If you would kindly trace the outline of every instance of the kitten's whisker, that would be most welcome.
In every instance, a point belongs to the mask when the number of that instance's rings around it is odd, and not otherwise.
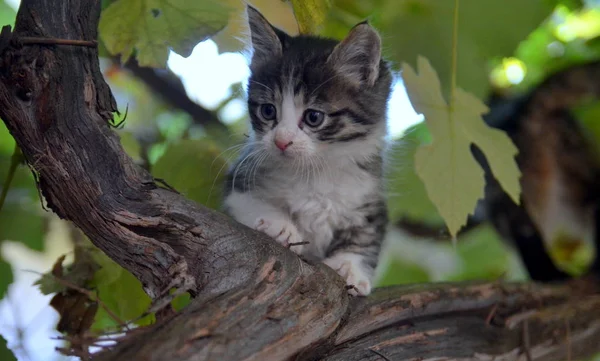
[[[257,172],[260,168],[261,165],[264,160],[268,158],[268,152],[264,151],[263,152],[257,156],[257,158],[252,175],[253,183],[252,187],[256,189],[256,176]]]
[[[263,151],[261,148],[258,153],[250,160],[250,165],[248,166],[245,179],[246,185],[249,189],[252,185],[252,188],[254,188],[256,184],[254,177],[255,177],[255,171],[260,159],[263,155]]]
[[[313,95],[318,89],[332,80],[338,77],[342,76],[342,74],[339,74],[337,73],[332,76],[324,81],[320,84],[314,89],[313,89],[309,95],[309,97]]]
[[[248,145],[243,143],[241,144],[237,144],[227,148],[217,155],[213,160],[211,164],[211,168],[213,166],[215,161],[225,154],[227,152],[232,151],[234,152]]]
[[[225,167],[229,166],[233,157],[237,155],[236,151],[246,146],[252,145],[253,144],[244,143],[238,144],[227,148],[214,158],[211,164],[210,168],[214,167],[214,162],[219,158],[224,155],[225,152],[232,151],[230,155],[226,157],[224,164],[222,165],[214,178],[206,200],[207,204],[208,203],[214,189],[217,180]]]
[[[262,83],[255,80],[250,80],[251,83],[254,83],[258,85],[262,86],[266,89],[272,91],[270,92],[275,93],[275,91],[273,89],[266,85]]]
[[[257,154],[261,151],[260,147],[259,150],[255,150],[251,152],[239,162],[234,171],[232,179],[232,186],[231,184],[232,190],[231,188],[232,192],[235,188],[235,182],[237,175],[238,172],[243,164],[248,158],[253,156]]]

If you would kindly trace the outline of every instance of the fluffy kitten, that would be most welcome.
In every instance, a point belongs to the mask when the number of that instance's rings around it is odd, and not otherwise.
[[[371,291],[372,281],[387,223],[387,214],[382,181],[382,150],[386,133],[386,113],[392,78],[388,65],[381,58],[381,41],[376,31],[365,22],[355,26],[343,41],[304,35],[293,37],[274,27],[254,8],[247,7],[253,52],[248,90],[248,102],[252,133],[241,156],[229,171],[225,194],[225,211],[241,223],[263,232],[307,259],[321,260],[340,274],[346,280],[351,294],[368,295]],[[293,245],[303,241],[310,242],[305,245]]]

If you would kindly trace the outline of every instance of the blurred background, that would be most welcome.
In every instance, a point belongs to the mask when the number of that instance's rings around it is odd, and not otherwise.
[[[123,114],[127,108],[127,120],[116,129],[126,150],[138,163],[191,199],[210,207],[218,208],[226,167],[237,155],[234,146],[243,142],[247,130],[245,87],[249,71],[242,40],[245,24],[242,1],[226,0],[233,9],[226,29],[213,38],[197,44],[187,58],[172,51],[168,55],[167,69],[153,69],[139,66],[133,58],[123,64],[101,45],[101,67]],[[600,0],[462,0],[460,9],[457,81],[459,86],[485,101],[493,92],[505,95],[519,94],[530,89],[551,73],[584,62],[600,59]],[[484,223],[460,235],[454,245],[414,169],[414,150],[431,139],[421,115],[414,112],[398,74],[389,106],[389,130],[392,143],[390,166],[387,177],[391,223],[378,275],[378,286],[423,282],[474,280],[527,280],[527,275],[520,261],[490,225]],[[67,255],[65,265],[74,259],[74,244],[87,241],[68,224],[43,208],[31,170],[26,165],[18,164],[0,216],[0,333],[19,360],[70,360],[54,349],[64,344],[55,328],[60,316],[49,304],[54,294],[52,285],[34,285],[61,255]],[[385,56],[398,71],[404,61],[414,66],[417,55],[427,56],[446,87],[451,72],[453,0],[332,0],[332,6],[319,33],[341,39],[353,25],[367,18],[382,34]],[[107,259],[95,254],[95,262],[103,267],[93,271],[90,279],[106,305],[122,319],[131,320],[145,311],[149,301],[135,278]],[[548,245],[553,257],[562,268],[575,275],[584,271],[593,255],[593,247],[583,242]],[[294,35],[298,32],[291,6],[282,0],[250,1],[275,25]],[[10,176],[15,144],[2,122],[0,128],[0,182],[3,186]],[[0,25],[13,23],[20,0],[0,0]],[[590,131],[600,135],[599,107],[579,115]],[[94,315],[92,330],[103,330],[115,325],[114,321],[103,308]],[[105,7],[114,1],[103,1]]]

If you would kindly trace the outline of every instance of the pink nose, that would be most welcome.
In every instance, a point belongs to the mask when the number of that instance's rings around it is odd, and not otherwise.
[[[277,139],[275,140],[275,144],[281,151],[285,151],[287,148],[288,147],[294,143],[292,141],[288,141]]]

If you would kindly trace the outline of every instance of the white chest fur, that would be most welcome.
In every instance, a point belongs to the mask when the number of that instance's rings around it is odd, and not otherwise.
[[[356,226],[362,226],[365,221],[357,210],[376,190],[378,186],[376,179],[354,166],[350,169],[334,167],[302,177],[300,174],[292,176],[283,172],[267,180],[266,188],[269,192],[260,192],[260,197],[284,210],[293,221],[305,240],[311,243],[305,247],[305,254],[323,258],[336,230]]]

